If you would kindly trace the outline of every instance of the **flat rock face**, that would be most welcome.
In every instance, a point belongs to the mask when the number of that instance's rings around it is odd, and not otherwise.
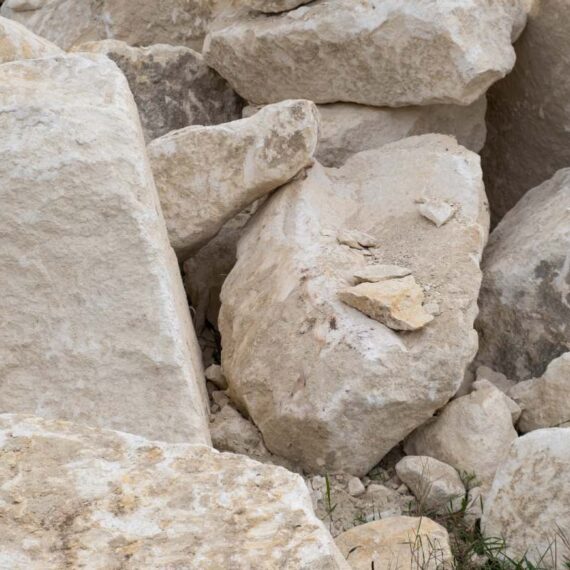
[[[511,444],[517,437],[517,433],[513,426],[513,411],[507,397],[489,382],[483,381],[474,383],[475,391],[470,394],[451,401],[434,420],[419,428],[405,443],[405,449],[407,454],[433,457],[452,466],[459,471],[476,475],[478,481],[486,488],[490,486],[497,468],[506,456]]]
[[[511,448],[508,456],[497,472],[491,491],[485,502],[482,529],[486,537],[503,537],[506,542],[508,555],[517,560],[526,555],[530,561],[540,566],[562,570],[567,567],[564,562],[570,557],[570,546],[567,541],[570,531],[570,487],[567,482],[570,469],[570,429],[552,428],[538,430],[517,439]]]
[[[217,126],[203,127],[195,126],[173,132],[153,141],[148,147],[149,155],[168,229],[171,242],[178,254],[183,256],[202,246],[215,236],[225,223],[250,204],[288,181],[310,163],[317,143],[319,119],[316,107],[309,101],[300,100],[282,102],[265,108],[252,117]]]
[[[220,319],[224,367],[232,396],[249,414],[261,430],[268,448],[312,471],[365,474],[399,441],[426,420],[454,394],[476,349],[477,339],[472,327],[481,275],[478,262],[488,232],[488,218],[478,157],[444,136],[430,135],[412,138],[353,156],[341,169],[325,169],[317,164],[307,171],[307,179],[292,182],[271,196],[248,225],[238,247],[238,261],[223,286]],[[440,304],[440,315],[419,332],[406,333],[394,331],[341,302],[337,294],[354,283],[354,274],[372,264],[400,265],[409,269],[426,294],[426,301]],[[439,229],[419,215],[416,200],[423,196],[445,200],[457,205],[457,215]],[[373,237],[378,247],[358,250],[338,243],[337,236],[343,229],[357,229]]]
[[[542,0],[535,1],[524,33],[516,44],[516,64],[513,72],[490,89],[487,118],[489,137],[482,155],[486,186],[495,221],[499,221],[527,191],[553,176],[557,170],[570,166],[570,130],[568,121],[570,93],[570,14],[568,0]]]
[[[507,215],[492,233],[483,263],[484,277],[479,304],[481,311],[476,324],[480,334],[480,350],[477,361],[518,381],[541,376],[551,361],[570,349],[570,256],[570,168],[556,173],[554,177],[531,191]]]
[[[290,569],[349,570],[329,535],[313,513],[309,493],[302,479],[281,468],[264,465],[243,456],[219,453],[204,446],[158,443],[124,433],[86,428],[60,421],[48,421],[4,414],[0,419],[0,557],[2,566],[15,570],[59,570],[66,567],[105,570],[113,568],[169,570],[175,568],[259,570]]]
[[[0,17],[0,64],[18,60],[39,58],[63,54],[63,51],[54,44],[34,34],[23,26],[13,21],[6,18]]]
[[[146,140],[150,141],[167,133],[191,125],[210,125],[232,121],[240,118],[242,104],[240,99],[223,78],[206,65],[200,54],[189,48],[162,44],[141,48],[130,47],[126,43],[114,40],[106,40],[98,42],[90,42],[77,46],[74,51],[105,54],[115,62],[126,76],[138,108]]]
[[[524,20],[525,12],[518,0],[459,0],[415,2],[395,0],[321,0],[289,12],[272,16],[245,11],[214,23],[204,43],[204,53],[207,63],[216,69],[247,100],[254,103],[269,103],[289,98],[307,98],[318,103],[351,102],[377,106],[427,105],[440,103],[471,104],[483,94],[490,85],[510,71],[516,58],[510,42]]]
[[[148,161],[137,111],[126,80],[114,63],[105,57],[72,55],[0,65],[0,174],[1,184],[0,239],[0,312],[3,324],[0,330],[0,410],[29,413],[51,418],[63,418],[97,426],[115,428],[163,440],[208,443],[205,390],[200,358],[175,257],[169,244]]]
[[[439,133],[455,136],[460,144],[475,152],[479,152],[485,143],[486,133],[485,117],[486,101],[484,96],[468,106],[452,105],[430,105],[422,107],[382,108],[346,103],[338,103],[318,106],[321,119],[321,133],[315,157],[325,166],[340,166],[352,155],[362,151],[380,147],[384,145],[411,136],[433,133]]]
[[[419,566],[428,570],[438,570],[449,567],[452,561],[448,533],[443,527],[426,517],[405,517],[401,516],[372,522],[359,526],[347,531],[336,538],[336,543],[347,560],[352,570],[408,570]]]
[[[150,45],[160,43],[185,46],[200,49],[208,26],[216,14],[230,4],[232,0],[163,0],[159,2],[146,0],[5,0],[0,10],[1,15],[18,21],[34,32],[55,43],[66,50],[79,43],[104,39],[116,39],[124,41],[130,45]]]
[[[522,408],[522,413],[518,425],[519,431],[526,432],[541,428],[570,426],[570,351],[551,362],[543,376],[539,378],[521,382],[510,389],[509,394]]]

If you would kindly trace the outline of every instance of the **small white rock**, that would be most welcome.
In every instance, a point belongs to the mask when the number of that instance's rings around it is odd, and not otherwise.
[[[455,213],[454,207],[445,202],[426,201],[418,205],[418,208],[420,214],[437,226],[440,227],[449,221]]]
[[[207,380],[211,382],[215,385],[221,390],[226,390],[228,387],[227,380],[223,374],[221,366],[216,364],[211,364],[205,371],[205,376]]]
[[[357,283],[369,282],[374,283],[396,278],[402,278],[411,275],[411,271],[407,268],[395,265],[380,264],[376,265],[370,265],[353,273]]]
[[[342,229],[337,235],[337,240],[339,244],[348,246],[355,249],[363,249],[377,246],[378,244],[377,239],[364,232],[354,229]]]
[[[348,482],[348,492],[351,496],[356,497],[363,495],[365,493],[366,489],[360,479],[356,477],[351,477]]]

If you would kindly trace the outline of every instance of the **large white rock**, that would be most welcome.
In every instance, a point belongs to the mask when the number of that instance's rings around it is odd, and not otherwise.
[[[259,427],[270,450],[303,465],[308,471],[366,473],[399,441],[426,420],[454,394],[475,351],[477,340],[473,325],[481,276],[478,263],[488,230],[488,217],[478,157],[443,135],[425,135],[355,155],[340,169],[312,166],[305,179],[293,182],[273,194],[250,221],[238,246],[238,262],[223,285],[220,319],[224,368],[233,398],[245,409]],[[426,302],[440,304],[439,316],[419,332],[398,333],[341,302],[337,294],[355,281],[353,276],[370,264],[400,265],[408,268],[425,292]],[[439,229],[420,215],[416,201],[424,196],[454,204],[458,211],[452,220]],[[350,228],[366,232],[379,244],[379,248],[355,249],[337,242],[337,235]]]
[[[228,122],[240,118],[242,104],[239,97],[219,75],[205,64],[201,55],[190,48],[160,44],[142,48],[131,47],[124,42],[113,40],[94,41],[76,46],[75,51],[105,54],[115,62],[126,76],[138,107],[146,140],[150,141],[167,133],[191,125],[210,125]]]
[[[479,304],[481,310],[477,323],[480,334],[480,348],[478,362],[500,372],[515,380],[522,380],[541,376],[551,361],[570,349],[570,225],[570,168],[556,173],[553,178],[526,194],[493,231],[483,261],[484,277]]]
[[[570,351],[549,363],[546,371],[542,377],[521,382],[510,389],[509,394],[522,408],[522,413],[518,425],[519,431],[526,432],[541,428],[570,426]]]
[[[257,14],[245,11],[214,22],[204,44],[204,53],[207,63],[216,69],[247,100],[254,103],[269,103],[289,98],[307,98],[318,103],[351,102],[377,106],[426,105],[440,103],[470,104],[482,96],[490,85],[508,73],[514,65],[515,54],[510,42],[518,33],[525,18],[525,10],[520,0],[430,0],[419,2],[404,2],[397,0],[321,0],[279,15]]]
[[[194,126],[170,133],[151,142],[148,151],[172,245],[181,256],[186,256],[213,238],[226,222],[252,203],[288,181],[310,163],[317,143],[319,119],[315,105],[308,100],[284,101],[267,107],[252,117],[221,125],[206,127]]]
[[[568,475],[570,471],[570,429],[552,428],[534,431],[516,440],[504,462],[498,470],[490,492],[485,502],[482,529],[486,537],[500,537],[505,540],[507,548],[506,553],[512,558],[518,560],[525,556],[538,567],[562,570],[567,568],[566,560],[570,559],[570,508],[570,487]]]
[[[208,443],[205,390],[202,367],[175,256],[171,250],[145,150],[139,119],[127,82],[115,64],[103,56],[73,55],[9,63],[0,66],[0,203],[0,315],[0,410],[31,413],[50,418],[65,418],[92,425],[124,430],[163,440]]]
[[[488,381],[479,381],[474,384],[475,391],[470,394],[451,401],[434,420],[417,429],[405,443],[406,453],[413,455],[428,455],[452,466],[459,471],[468,474],[474,474],[479,482],[486,488],[490,486],[497,468],[506,456],[511,444],[518,437],[513,425],[512,401]]]
[[[395,467],[398,477],[413,493],[421,507],[430,512],[441,512],[446,513],[460,506],[466,492],[465,487],[456,469],[447,464],[428,456],[406,456],[399,461]]]
[[[535,0],[524,33],[515,45],[517,58],[513,72],[493,86],[489,91],[487,120],[489,137],[482,155],[486,186],[495,221],[500,220],[529,189],[533,188],[554,175],[557,170],[570,166],[570,27],[570,6],[567,0]]]
[[[130,45],[150,45],[160,43],[188,46],[199,50],[208,27],[214,17],[224,11],[231,4],[232,0],[135,0],[5,0],[0,9],[1,15],[18,21],[31,30],[55,43],[64,49],[68,49],[79,43],[104,39],[116,39],[125,41]]]
[[[310,496],[302,478],[279,467],[264,465],[243,456],[220,453],[201,445],[159,443],[124,433],[81,427],[65,422],[9,415],[0,417],[0,566],[12,570],[60,570],[64,568],[85,568],[103,570],[123,568],[165,570],[180,568],[203,570],[299,570],[349,570],[329,533],[313,513]]]
[[[26,59],[33,59],[63,54],[63,51],[54,44],[34,34],[23,26],[13,21],[6,18],[0,17],[0,64],[12,61]]]
[[[406,570],[421,568],[425,570],[439,570],[450,568],[453,560],[449,543],[449,537],[445,528],[426,517],[410,517],[400,516],[372,522],[354,527],[337,537],[335,541],[352,570]]]

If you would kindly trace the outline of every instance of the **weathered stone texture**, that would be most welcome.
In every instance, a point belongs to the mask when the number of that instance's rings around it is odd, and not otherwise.
[[[222,336],[222,358],[232,397],[247,411],[261,431],[269,449],[313,471],[364,474],[396,444],[428,418],[455,393],[476,350],[477,340],[473,325],[481,275],[478,263],[488,232],[488,218],[478,157],[444,136],[426,134],[353,156],[340,170],[313,165],[304,180],[294,181],[273,194],[251,219],[238,246],[238,262],[224,283],[219,323]],[[339,292],[354,283],[354,275],[369,265],[399,265],[409,268],[426,295],[426,303],[439,304],[439,316],[418,332],[396,332],[339,301]],[[440,229],[419,215],[416,201],[423,198],[448,201],[457,207],[457,215]],[[337,236],[345,229],[357,229],[373,237],[378,247],[357,249],[338,243]]]
[[[282,468],[264,465],[243,456],[219,453],[202,445],[165,444],[118,432],[85,428],[60,421],[47,421],[3,414],[0,418],[0,566],[14,570],[60,570],[64,568],[155,570],[189,569],[196,570],[349,570],[329,534],[313,513],[310,496],[302,479]]]
[[[113,62],[101,55],[73,55],[3,64],[0,68],[0,198],[0,315],[0,411],[24,412],[128,431],[158,439],[208,443],[205,390],[202,366],[175,257],[170,247],[150,169],[136,108],[126,80]]]

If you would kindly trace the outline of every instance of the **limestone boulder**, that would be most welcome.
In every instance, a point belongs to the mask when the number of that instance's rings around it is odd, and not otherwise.
[[[160,43],[185,46],[200,49],[208,27],[212,20],[232,4],[232,0],[163,0],[159,2],[147,0],[5,0],[0,8],[0,14],[5,17],[16,20],[37,34],[51,41],[66,50],[80,43],[105,39],[115,39],[125,41],[128,45],[142,46]]]
[[[317,142],[319,121],[316,107],[309,100],[284,101],[267,107],[252,117],[221,125],[207,127],[195,126],[172,132],[151,142],[148,147],[149,155],[172,245],[182,258],[202,246],[215,236],[225,223],[246,207],[288,181],[311,162]]]
[[[307,171],[305,180],[297,179],[273,194],[251,219],[238,245],[237,263],[223,284],[219,323],[222,337],[222,360],[231,395],[260,428],[268,448],[314,472],[342,471],[363,476],[395,445],[453,396],[476,349],[477,340],[473,325],[481,276],[478,263],[488,230],[488,217],[478,157],[443,135],[425,135],[354,155],[341,169],[327,169],[317,164]],[[369,265],[395,265],[409,269],[424,293],[426,303],[439,303],[440,315],[418,332],[397,332],[340,301],[339,292],[354,284],[356,275]],[[420,216],[416,201],[422,197],[444,199],[457,206],[457,215],[440,229]],[[354,229],[371,236],[378,246],[358,249],[339,243],[337,236],[343,230]]]
[[[241,96],[254,104],[270,103],[289,98],[306,98],[319,103],[349,102],[377,106],[398,106],[445,104],[469,105],[481,97],[492,83],[505,76],[514,67],[515,55],[511,42],[525,18],[525,8],[520,0],[464,0],[413,2],[397,0],[321,0],[282,14],[272,15],[252,13],[246,10],[227,19],[220,18],[213,24],[204,44],[204,55],[207,63],[225,77]]]
[[[175,568],[259,570],[289,569],[344,570],[349,569],[323,525],[314,515],[308,490],[302,478],[279,467],[264,465],[242,456],[220,453],[201,445],[159,443],[125,433],[81,427],[65,422],[2,414],[0,422],[0,545],[2,566],[15,570],[58,570],[67,567],[103,570],[114,568],[148,568],[163,570]]]
[[[512,401],[489,382],[481,381],[474,384],[475,390],[470,394],[453,400],[431,421],[416,430],[408,439],[405,444],[406,453],[413,455],[430,456],[450,465],[459,471],[470,475],[474,474],[483,487],[489,488],[497,468],[507,455],[511,444],[517,437],[517,433],[513,426]]]
[[[540,377],[550,362],[570,349],[570,301],[570,169],[562,169],[552,178],[526,194],[493,231],[483,262],[484,279],[479,304],[481,309],[477,324],[480,335],[480,350],[477,361],[517,381]]]
[[[400,516],[363,524],[345,532],[334,540],[353,570],[408,570],[412,568],[420,568],[428,570],[439,570],[451,568],[453,559],[450,548],[448,533],[443,527],[426,517],[412,517]]]
[[[0,240],[0,312],[3,324],[0,331],[0,409],[124,430],[161,440],[209,443],[205,385],[200,357],[175,256],[170,247],[147,156],[139,116],[126,80],[115,64],[102,55],[71,55],[9,63],[0,66],[0,175],[1,183]]]
[[[63,54],[63,51],[54,44],[34,34],[23,26],[13,21],[6,18],[0,17],[0,64],[23,59],[33,59]]]
[[[567,568],[566,562],[570,557],[570,545],[568,541],[570,534],[570,488],[567,475],[570,471],[570,429],[553,428],[536,430],[516,440],[498,471],[484,506],[482,529],[486,537],[502,537],[507,545],[506,554],[517,561],[526,556],[530,562],[540,567],[561,570]]]
[[[486,102],[485,97],[481,97],[469,106],[451,105],[434,105],[398,108],[376,107],[346,103],[338,103],[318,106],[321,119],[321,133],[315,157],[325,166],[340,166],[352,155],[362,151],[380,147],[386,144],[411,136],[433,133],[439,133],[455,136],[460,144],[475,152],[479,152],[483,147],[486,135],[485,116]]]
[[[521,382],[510,389],[509,396],[521,406],[522,412],[518,425],[519,430],[524,433],[541,428],[570,426],[570,352],[567,352],[550,363],[546,371],[542,377]]]
[[[482,154],[486,188],[491,204],[494,219],[497,223],[517,202],[528,191],[550,178],[560,169],[570,166],[570,130],[568,126],[570,91],[570,15],[568,0],[536,0],[529,15],[527,27],[515,46],[517,58],[513,72],[490,88],[488,96],[489,104],[487,118],[489,138]]]
[[[465,497],[466,492],[465,487],[456,469],[447,464],[428,456],[406,456],[397,463],[395,469],[399,478],[412,492],[422,507],[429,512],[448,512],[461,504],[461,500]]]
[[[205,64],[201,55],[190,48],[160,44],[142,48],[131,47],[124,42],[113,40],[103,40],[79,45],[73,51],[105,54],[115,62],[126,76],[138,107],[143,129],[147,142],[171,131],[194,125],[211,125],[232,121],[241,117],[242,102],[225,80]]]

